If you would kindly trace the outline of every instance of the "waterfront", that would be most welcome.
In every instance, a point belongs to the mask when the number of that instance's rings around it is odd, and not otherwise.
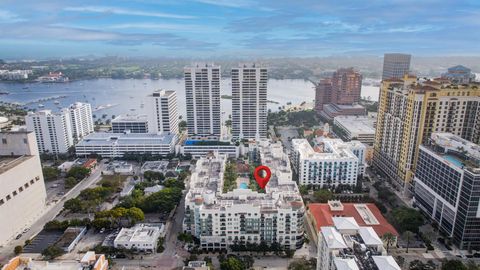
[[[16,83],[0,83],[0,91],[9,91],[10,95],[0,95],[0,100],[7,102],[15,102],[23,104],[30,109],[48,109],[57,110],[76,101],[91,103],[95,114],[99,119],[104,113],[108,116],[130,113],[143,113],[146,96],[156,89],[176,90],[177,94],[179,113],[185,116],[185,89],[183,80],[175,79],[168,80],[132,79],[117,80],[104,78],[100,79],[76,81],[68,83],[45,84],[35,83],[24,84]],[[305,101],[310,102],[314,100],[315,93],[314,86],[311,82],[303,80],[282,80],[270,79],[268,83],[268,99],[280,104],[268,103],[268,108],[274,111],[288,102],[295,104]],[[370,86],[362,86],[362,97],[370,96],[372,100],[378,100],[378,87]],[[231,87],[230,78],[221,80],[221,95],[231,95]],[[222,112],[227,116],[231,113],[231,99],[221,99]]]

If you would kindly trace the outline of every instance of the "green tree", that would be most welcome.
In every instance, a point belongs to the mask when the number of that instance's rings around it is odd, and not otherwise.
[[[414,209],[405,207],[400,207],[394,209],[391,213],[393,223],[400,232],[410,231],[413,232],[418,232],[419,227],[424,224],[424,220],[422,214],[418,211]]]
[[[43,170],[43,174],[45,181],[49,181],[56,180],[58,177],[60,173],[60,172],[57,168],[51,167],[43,167],[42,172]]]
[[[78,180],[82,180],[90,174],[90,169],[89,169],[82,167],[77,167],[79,166],[71,168],[69,171],[68,171],[66,176],[69,177],[73,177]]]
[[[414,233],[413,233],[410,231],[406,231],[402,234],[402,238],[407,242],[406,251],[407,254],[409,251],[410,242],[413,237],[414,237]]]
[[[470,260],[466,263],[465,267],[466,265],[467,270],[479,270],[480,268],[474,261]]]
[[[136,223],[145,219],[144,213],[141,209],[136,207],[133,207],[128,209],[126,215],[130,221],[130,224],[133,225]]]
[[[448,260],[442,264],[441,270],[467,270],[467,267],[459,260]]]
[[[62,255],[63,255],[64,251],[60,248],[54,245],[53,245],[44,249],[41,253],[44,257],[47,260],[51,260]]]
[[[65,209],[75,213],[79,212],[83,210],[82,205],[82,201],[78,198],[73,198],[66,201],[65,200],[64,207]]]
[[[386,243],[387,247],[387,254],[388,252],[390,247],[395,241],[395,235],[394,235],[391,233],[388,232],[386,233],[382,236],[383,241]]]
[[[233,256],[231,256],[226,259],[226,260],[221,261],[220,265],[220,269],[223,270],[245,270],[246,268],[243,262],[237,258]]]
[[[185,188],[185,185],[183,181],[175,179],[176,178],[167,178],[163,183],[163,184],[165,187],[178,188],[182,190]]]
[[[23,247],[20,245],[16,246],[15,245],[14,251],[15,255],[17,255],[23,252]]]
[[[330,190],[326,189],[321,189],[319,190],[314,192],[314,197],[315,201],[321,203],[325,203],[333,198],[333,194]]]
[[[300,259],[297,259],[291,262],[288,267],[288,270],[315,270],[316,268],[316,261],[317,260],[313,259],[308,260],[304,258]]]
[[[300,185],[299,187],[299,191],[301,195],[307,195],[309,190],[307,186],[305,185]]]
[[[78,182],[78,180],[76,178],[72,177],[67,177],[65,180],[65,187],[66,189],[70,189],[74,187]]]

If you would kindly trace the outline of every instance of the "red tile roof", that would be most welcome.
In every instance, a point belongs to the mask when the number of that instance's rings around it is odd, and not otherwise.
[[[84,168],[91,168],[96,165],[97,161],[96,159],[88,159],[83,165]]]
[[[329,205],[325,203],[313,203],[308,205],[309,211],[311,215],[315,220],[316,229],[319,231],[321,227],[328,226],[334,226],[332,217],[336,216],[353,217],[360,226],[369,226],[373,228],[377,234],[381,237],[386,233],[389,232],[397,236],[399,236],[397,231],[383,216],[380,211],[375,204],[371,203],[366,203],[367,206],[373,214],[380,224],[376,225],[367,225],[356,209],[355,207],[355,203],[342,203],[344,208],[343,211],[331,211]]]

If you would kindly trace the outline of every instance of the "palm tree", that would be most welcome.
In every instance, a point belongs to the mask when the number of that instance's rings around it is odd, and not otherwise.
[[[396,237],[392,233],[388,232],[384,234],[382,238],[383,238],[383,240],[387,246],[387,254],[389,250],[389,248],[394,242]]]
[[[402,236],[403,236],[403,237],[407,242],[406,253],[408,253],[409,249],[410,240],[413,238],[414,234],[413,232],[409,231],[405,231]]]

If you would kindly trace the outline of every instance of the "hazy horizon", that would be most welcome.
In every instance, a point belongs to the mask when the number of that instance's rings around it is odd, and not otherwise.
[[[29,0],[21,1],[5,0],[0,3],[0,59],[33,59],[74,58],[91,55],[98,57],[108,56],[141,57],[174,57],[208,59],[235,57],[241,58],[316,57],[344,57],[361,55],[380,56],[387,52],[401,52],[419,56],[480,56],[480,36],[475,34],[480,27],[480,2],[471,0],[453,1],[397,1],[372,1],[355,3],[350,1],[328,1],[300,0],[295,1],[251,0],[190,0],[180,1],[166,0],[160,1],[144,0],[122,1],[65,1],[53,0],[37,1]]]

